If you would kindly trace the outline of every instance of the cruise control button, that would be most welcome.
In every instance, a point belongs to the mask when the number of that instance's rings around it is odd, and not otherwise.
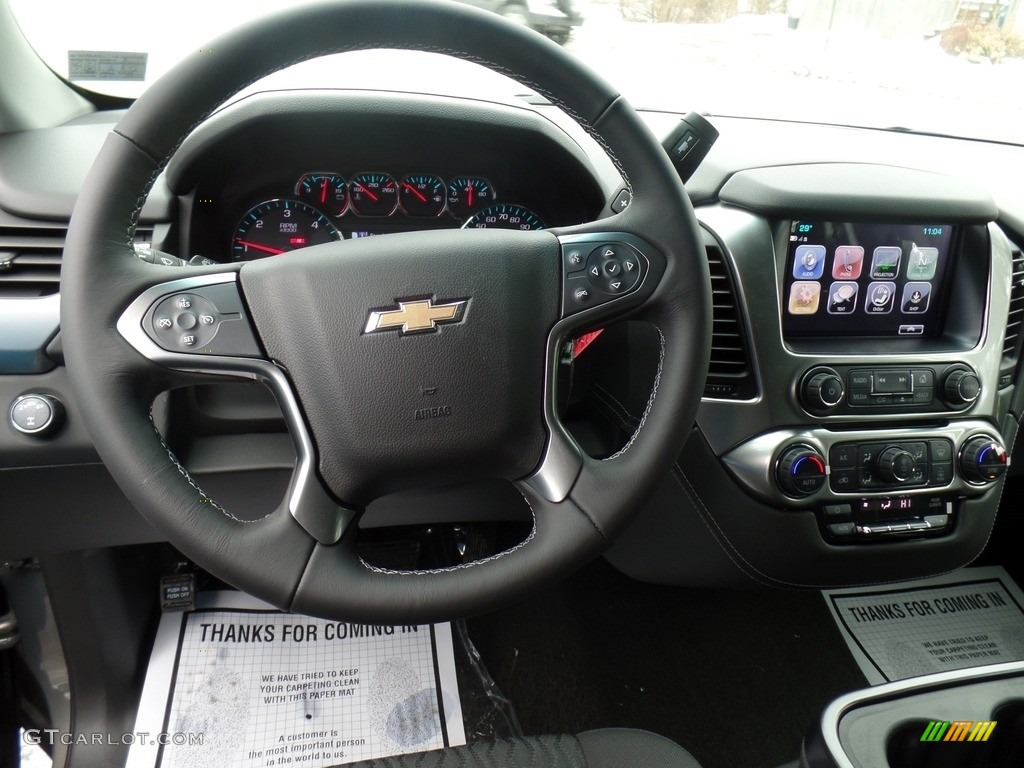
[[[174,298],[174,306],[179,309],[190,309],[192,306],[192,298],[189,296],[184,295]]]
[[[170,317],[164,316],[154,317],[153,323],[156,330],[166,330],[173,327],[173,321]]]
[[[178,327],[184,330],[192,330],[197,324],[197,318],[192,312],[181,312],[176,318],[176,323]]]
[[[186,347],[191,347],[195,346],[197,340],[195,334],[186,334],[181,337],[181,344]]]
[[[212,315],[206,314],[201,314],[199,318],[200,323],[204,325],[214,325],[215,319]]]

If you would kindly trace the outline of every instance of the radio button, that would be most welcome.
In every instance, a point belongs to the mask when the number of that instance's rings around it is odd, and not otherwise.
[[[867,370],[853,370],[848,375],[848,385],[850,389],[861,389],[870,390],[872,386],[872,372]]]

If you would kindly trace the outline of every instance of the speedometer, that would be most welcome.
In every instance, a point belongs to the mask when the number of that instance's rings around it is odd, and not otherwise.
[[[341,234],[324,215],[309,205],[295,200],[277,199],[258,204],[245,213],[235,228],[232,239],[232,257],[234,261],[250,260],[272,255],[279,255],[299,248],[341,240]]]
[[[500,204],[491,206],[480,211],[473,216],[464,224],[463,228],[496,228],[529,231],[527,230],[541,230],[545,228],[544,224],[536,214],[521,205],[511,204]]]

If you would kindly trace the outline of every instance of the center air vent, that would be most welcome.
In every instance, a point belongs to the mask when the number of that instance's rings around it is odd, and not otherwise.
[[[1006,386],[1013,382],[1015,372],[1021,353],[1021,346],[1024,339],[1024,273],[1024,255],[1020,249],[1013,249],[1012,254],[1012,273],[1010,298],[1000,373],[1000,386]]]
[[[718,245],[705,245],[711,278],[713,313],[713,328],[711,358],[704,393],[705,397],[720,399],[752,399],[757,392],[751,364],[745,327],[737,306],[735,285],[732,273]]]

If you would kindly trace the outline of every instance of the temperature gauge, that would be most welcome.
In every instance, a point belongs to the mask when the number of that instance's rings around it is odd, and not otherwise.
[[[398,185],[392,176],[382,173],[361,173],[352,177],[349,182],[350,206],[355,213],[361,216],[389,216],[396,210],[398,203]]]

